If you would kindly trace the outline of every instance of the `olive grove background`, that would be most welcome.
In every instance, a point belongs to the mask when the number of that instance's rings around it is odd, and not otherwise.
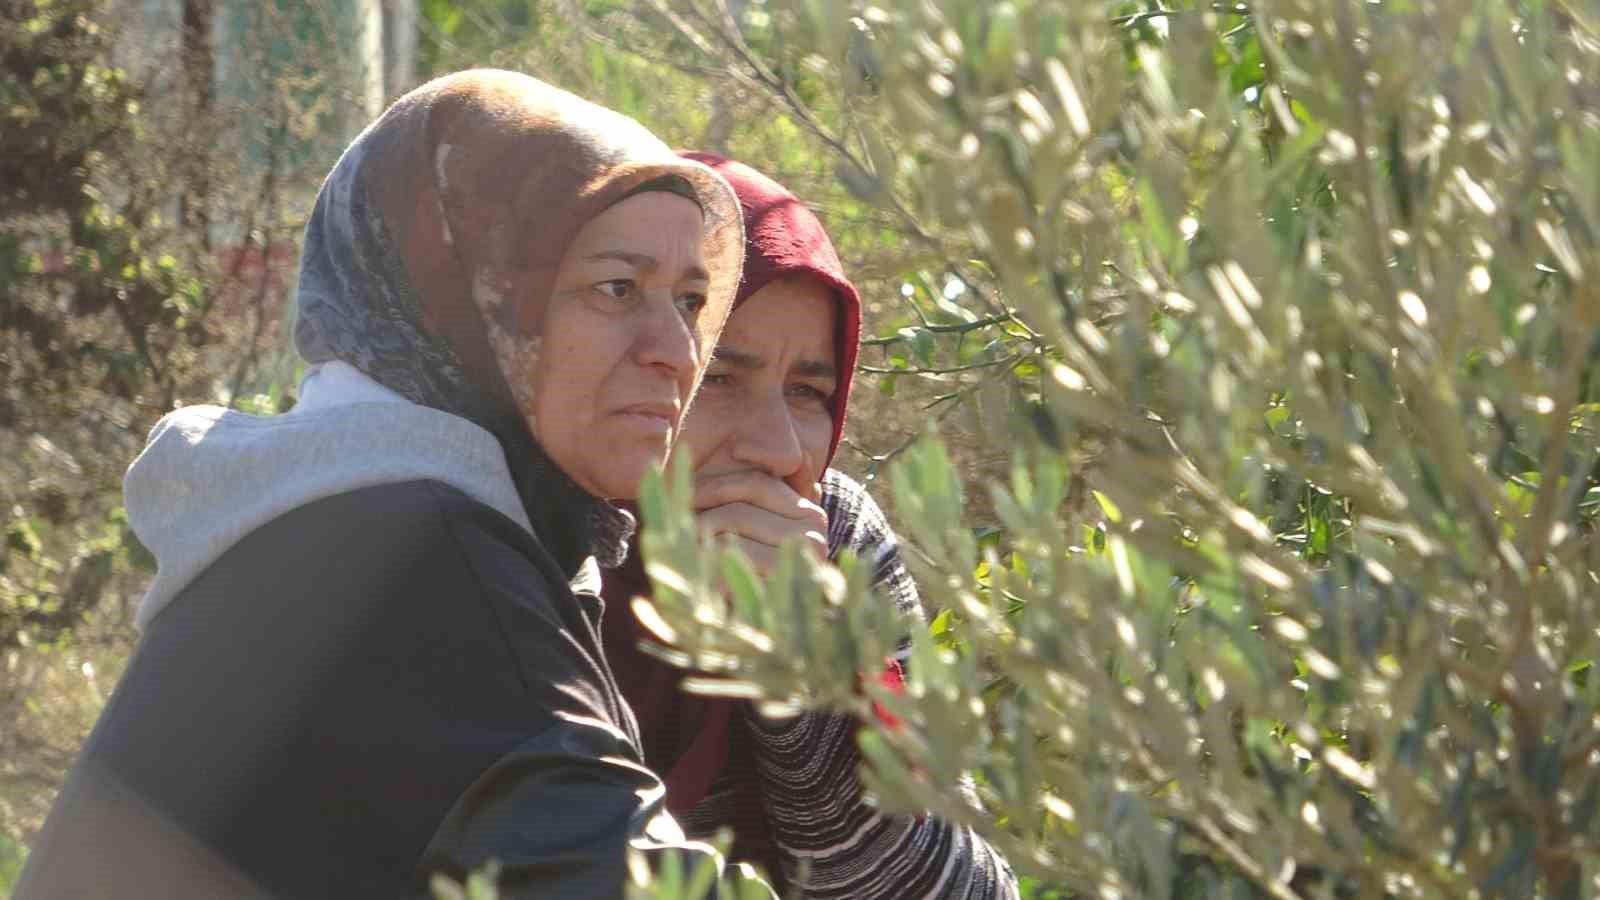
[[[118,479],[154,418],[177,402],[214,401],[268,413],[291,404],[295,372],[283,338],[295,240],[317,180],[382,96],[469,64],[520,68],[635,116],[672,144],[727,152],[773,174],[817,206],[868,302],[867,343],[842,466],[872,483],[909,546],[931,624],[908,629],[863,595],[862,572],[792,568],[763,585],[734,560],[703,557],[667,480],[653,485],[647,538],[665,635],[710,675],[705,687],[861,713],[877,699],[905,723],[863,735],[883,803],[967,819],[1003,848],[1037,897],[1580,897],[1598,894],[1596,654],[1600,297],[1593,286],[1600,212],[1600,14],[1588,3],[1493,0],[1264,0],[1247,4],[929,0],[541,0],[411,4],[411,29],[379,43],[415,48],[412,72],[345,72],[305,64],[344,21],[341,3],[268,3],[219,50],[229,6],[186,1],[154,66],[128,58],[156,37],[118,33],[115,5],[97,0],[0,0],[0,500],[5,509],[0,605],[0,880],[3,887],[133,640],[126,618],[151,564],[120,521]],[[905,696],[860,695],[855,680],[908,631],[916,647]],[[962,771],[978,779],[976,809],[949,789]],[[640,895],[694,895],[670,876]],[[225,47],[257,48],[250,65],[229,64]]]

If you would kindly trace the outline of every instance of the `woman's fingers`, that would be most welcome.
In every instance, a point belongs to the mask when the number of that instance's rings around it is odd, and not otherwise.
[[[750,561],[759,576],[765,578],[775,570],[778,557],[778,550],[774,547],[747,539],[735,536],[732,541],[744,554]]]
[[[827,517],[819,503],[821,493],[814,499],[799,494],[783,481],[766,474],[754,471],[742,471],[696,479],[693,507],[697,512],[728,505],[742,503],[761,508],[784,518],[797,520],[824,532],[827,528]]]
[[[783,516],[762,507],[742,502],[734,502],[703,511],[697,516],[701,529],[712,534],[727,534],[776,548],[785,539],[792,536],[803,536],[808,544],[818,546],[826,554],[826,518],[822,518],[820,522]]]
[[[759,576],[767,577],[775,570],[780,552],[777,547],[735,535],[731,535],[732,543],[740,549],[751,562]],[[808,540],[805,546],[820,557],[824,557],[826,553],[825,541]]]
[[[743,471],[697,479],[694,503],[700,527],[707,533],[731,536],[763,576],[771,572],[778,558],[778,548],[787,537],[802,536],[803,546],[818,558],[827,558],[827,515],[819,504],[820,489],[815,499],[803,496],[781,480],[757,471]]]

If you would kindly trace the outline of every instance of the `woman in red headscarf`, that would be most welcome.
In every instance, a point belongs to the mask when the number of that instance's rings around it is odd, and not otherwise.
[[[919,598],[882,513],[861,485],[828,466],[840,441],[859,342],[860,302],[820,222],[790,191],[750,167],[709,154],[689,153],[725,177],[740,200],[746,235],[744,278],[675,453],[689,453],[695,472],[694,506],[704,529],[731,537],[761,569],[770,566],[784,537],[802,534],[831,558],[846,549],[873,567],[878,596],[909,614],[921,616]],[[1003,898],[1016,896],[1016,881],[1005,861],[970,829],[926,817],[913,819],[888,817],[864,801],[853,720],[815,712],[781,720],[767,720],[750,704],[690,695],[678,688],[683,673],[638,650],[640,633],[626,600],[649,589],[636,550],[620,572],[605,579],[603,640],[609,661],[638,720],[648,765],[665,776],[668,807],[691,836],[708,836],[724,825],[735,829],[734,858],[761,863],[778,882],[809,897],[888,898]],[[900,659],[884,676],[897,685]]]

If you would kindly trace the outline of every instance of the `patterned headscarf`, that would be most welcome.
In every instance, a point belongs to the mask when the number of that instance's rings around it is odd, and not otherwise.
[[[702,348],[715,345],[739,282],[743,240],[739,207],[727,183],[703,165],[683,160],[635,121],[522,74],[477,69],[439,78],[405,95],[353,142],[324,182],[306,231],[297,295],[296,347],[308,363],[341,359],[413,402],[462,416],[486,428],[499,439],[534,527],[547,543],[578,531],[569,546],[551,548],[563,560],[592,551],[611,564],[628,518],[606,503],[584,502],[586,495],[550,462],[533,438],[532,415],[541,332],[555,274],[569,243],[586,222],[632,193],[672,175],[688,186],[703,211],[706,231],[702,254],[710,277],[707,306],[694,327]],[[568,517],[574,504],[586,511],[590,530],[549,522],[553,509]]]

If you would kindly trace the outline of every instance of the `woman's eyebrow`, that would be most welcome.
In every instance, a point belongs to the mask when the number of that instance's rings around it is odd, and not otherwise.
[[[585,257],[589,261],[612,260],[627,263],[639,269],[649,270],[657,267],[659,263],[656,257],[643,253],[619,249],[600,250]],[[709,271],[698,265],[691,265],[684,271],[684,277],[688,279],[710,281]]]
[[[766,362],[757,354],[749,352],[724,344],[718,344],[712,354],[713,361],[740,369],[751,370],[761,369]]]
[[[818,359],[802,359],[795,364],[795,372],[800,375],[808,377],[837,378],[838,374],[837,368],[833,363]]]

